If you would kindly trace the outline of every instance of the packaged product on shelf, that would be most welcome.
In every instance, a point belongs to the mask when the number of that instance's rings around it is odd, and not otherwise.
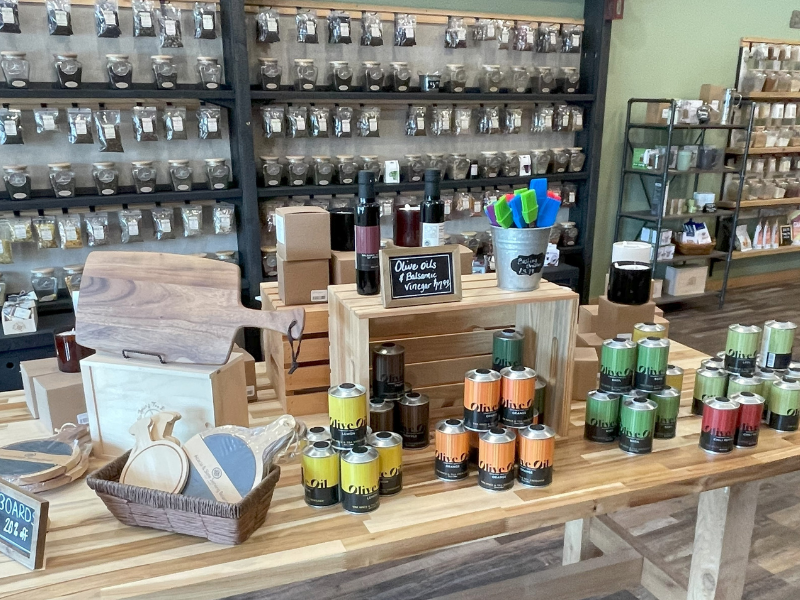
[[[533,149],[531,152],[531,167],[533,175],[542,175],[547,173],[549,169],[552,157],[552,152],[548,149]]]
[[[503,151],[502,154],[503,162],[501,168],[501,176],[506,177],[516,177],[520,176],[520,158],[518,155],[517,151],[512,151]]]
[[[363,107],[359,114],[356,126],[359,137],[379,137],[379,127],[380,107]]]
[[[584,28],[583,25],[577,25],[563,24],[561,28],[562,36],[562,42],[561,53],[580,53],[582,45]]]
[[[2,0],[0,3],[0,33],[21,33],[20,23],[18,9],[18,0]]]
[[[262,173],[265,186],[277,186],[281,184],[283,177],[284,166],[280,162],[277,156],[261,156],[262,163]]]
[[[34,241],[31,217],[14,217],[3,220],[4,224],[8,226],[8,230],[10,233],[10,241],[16,243],[32,242]]]
[[[532,71],[532,93],[548,93],[555,92],[556,88],[556,84],[555,69],[551,67],[534,67]]]
[[[307,124],[307,118],[308,108],[301,106],[290,106],[286,108],[287,136],[291,138],[297,138],[308,137]]]
[[[498,177],[502,163],[502,159],[497,151],[481,151],[481,158],[479,162],[480,176],[484,178],[491,178]]]
[[[153,166],[153,161],[133,161],[131,164],[131,171],[134,183],[137,193],[151,193],[156,190],[157,171]]]
[[[435,136],[450,135],[452,131],[452,113],[453,111],[451,106],[440,106],[434,105],[431,107],[430,130],[430,135]]]
[[[472,109],[471,107],[460,107],[456,106],[454,109],[454,120],[453,135],[468,135],[471,129]]]
[[[532,133],[546,133],[554,130],[554,121],[555,111],[553,105],[545,104],[537,104],[533,116],[531,129]]]
[[[95,212],[91,213],[87,213],[84,218],[85,227],[87,235],[87,246],[94,247],[109,244],[108,233],[108,225],[109,221],[107,212]]]
[[[281,83],[282,71],[282,67],[278,64],[278,60],[274,58],[260,57],[259,59],[259,67],[262,90],[279,90]]]
[[[18,200],[29,199],[31,192],[31,178],[26,165],[8,165],[3,167],[3,177],[6,189],[11,199]]]
[[[220,123],[221,115],[221,109],[217,107],[202,106],[197,110],[198,128],[198,135],[199,139],[221,139]]]
[[[75,174],[71,167],[71,163],[52,163],[47,165],[49,169],[49,177],[52,189],[57,197],[71,197],[75,196],[76,189]]]
[[[133,37],[156,37],[154,4],[152,0],[131,0],[131,7],[133,14]]]
[[[124,152],[121,140],[119,128],[121,119],[120,110],[113,110],[103,109],[95,112],[94,116],[98,134],[98,139],[100,152]]]
[[[441,73],[438,71],[428,72],[418,71],[420,87],[420,91],[427,92],[439,92],[441,81]]]
[[[183,47],[182,39],[181,20],[181,9],[168,2],[162,2],[159,9],[159,35],[161,48],[179,48]]]
[[[59,216],[57,222],[61,249],[73,249],[82,248],[83,244],[81,232],[81,220],[79,214],[65,214]]]
[[[216,39],[216,4],[207,2],[195,2],[193,11],[194,21],[194,37],[197,39]]]
[[[92,164],[92,174],[98,195],[114,195],[118,193],[119,173],[115,167],[115,163],[111,162],[100,162]]]
[[[560,195],[562,202],[562,207],[567,207],[574,206],[577,202],[577,184],[570,182],[564,182],[561,186],[561,191]]]
[[[552,130],[558,132],[564,132],[569,131],[570,119],[570,108],[565,104],[557,104],[555,107],[555,111]]]
[[[748,233],[746,223],[741,225],[737,225],[736,230],[736,235],[735,246],[737,250],[742,251],[749,251],[753,249],[753,245],[750,237]]]
[[[107,64],[106,68],[109,79],[109,84],[112,89],[128,89],[132,83],[132,64],[129,59],[129,55],[125,54],[106,54]]]
[[[423,105],[410,105],[408,109],[405,128],[407,136],[426,136],[426,116],[427,106]]]
[[[16,88],[24,88],[28,87],[30,71],[30,64],[26,57],[26,53],[17,51],[4,51],[0,53],[0,67],[2,67],[6,83],[9,87]],[[0,25],[0,32],[2,32],[2,25]],[[2,6],[2,1],[0,1],[0,6]]]
[[[333,117],[334,135],[338,138],[348,138],[352,137],[352,129],[353,107],[338,106],[333,109],[332,119]]]
[[[534,22],[517,22],[516,26],[513,31],[512,46],[513,49],[519,51],[533,51],[536,44],[536,30],[537,24]]]
[[[330,112],[328,108],[311,106],[309,113],[309,133],[310,137],[316,137],[320,138],[329,137],[329,132]]]
[[[328,44],[348,44],[352,43],[351,26],[351,18],[347,12],[343,11],[331,10],[327,18],[328,26]]]
[[[181,207],[181,216],[183,227],[184,237],[195,237],[202,234],[203,212],[203,207],[200,205],[195,205],[189,204]]]
[[[125,243],[140,242],[144,240],[141,232],[142,222],[142,211],[138,209],[127,209],[119,211],[118,215],[121,232],[121,243]]]
[[[380,16],[377,12],[365,12],[362,12],[362,25],[361,46],[383,46],[382,24]]]
[[[485,106],[479,109],[478,128],[476,133],[483,134],[496,134],[500,133],[500,114],[501,110],[499,105],[492,105],[490,106]]]
[[[214,158],[210,159],[205,159],[205,168],[209,190],[218,190],[227,189],[230,179],[230,169],[226,163],[224,158]]]
[[[488,41],[497,39],[496,30],[496,21],[493,19],[478,18],[472,28],[473,37],[472,35],[474,41]]]
[[[229,234],[234,232],[234,205],[223,203],[218,203],[213,208],[213,215],[214,233],[218,235],[225,234]]]
[[[275,8],[269,7],[261,7],[256,19],[257,27],[257,41],[261,43],[274,43],[280,41],[279,24],[279,13]]]
[[[0,264],[12,264],[13,262],[12,246],[9,237],[8,226],[3,226],[0,222]]]
[[[177,85],[177,76],[178,70],[172,56],[168,55],[151,55],[153,74],[154,72],[155,82],[157,89],[174,89]]]
[[[58,247],[56,232],[56,219],[52,216],[40,216],[32,218],[32,222],[37,238],[37,247],[40,249],[53,249]]]
[[[570,163],[570,151],[565,148],[553,148],[551,151],[553,171],[555,173],[563,173],[567,171]]]
[[[394,46],[416,46],[416,16],[411,14],[401,13],[396,13],[394,24]]]
[[[157,240],[170,239],[174,239],[174,209],[167,207],[155,207],[150,210],[153,219],[154,231]]]
[[[203,57],[197,57],[197,64],[196,68],[199,78],[199,85],[201,89],[218,89],[222,82],[222,68],[217,58],[201,56]]]
[[[503,50],[507,50],[510,48],[512,39],[514,32],[514,21],[510,20],[497,20],[496,23],[498,49]]]
[[[289,186],[301,186],[306,185],[309,168],[304,156],[286,156],[289,163],[287,170],[288,175]]]
[[[530,75],[526,66],[515,65],[511,67],[510,75],[511,91],[517,93],[525,93],[530,85]]]
[[[463,64],[452,63],[446,65],[444,80],[442,87],[446,92],[455,93],[460,93],[465,91],[467,80],[467,72]]]
[[[297,35],[296,40],[298,43],[317,44],[318,38],[316,16],[316,12],[310,9],[304,9],[298,8],[296,16]]]
[[[467,44],[466,40],[467,36],[467,29],[463,17],[448,17],[448,23],[445,32],[445,40],[444,47],[450,49],[466,48]]]
[[[65,88],[79,88],[82,78],[82,63],[78,61],[76,53],[63,53],[54,55],[54,65],[60,87]]]
[[[191,191],[192,187],[192,176],[193,170],[186,159],[174,159],[168,161],[170,177],[171,183],[174,191]]]
[[[153,107],[133,106],[131,112],[135,140],[139,142],[158,141],[158,136],[156,128],[157,114],[157,109]]]
[[[583,130],[583,108],[578,106],[570,106],[569,109],[570,113],[569,118],[569,131],[577,132]]]
[[[119,9],[117,0],[95,0],[95,22],[97,37],[102,38],[119,38],[121,31],[119,24]]]
[[[349,65],[348,61],[330,61],[329,64],[330,69],[328,82],[334,90],[341,91],[348,91],[352,88],[353,84],[354,73],[352,69]]]
[[[284,137],[284,107],[266,105],[261,107],[262,123],[264,133],[264,137],[269,139],[274,138]]]
[[[328,185],[332,182],[335,171],[334,165],[331,161],[329,156],[312,156],[313,164],[312,176],[314,185]]]
[[[23,141],[21,121],[21,111],[17,109],[0,108],[0,145],[20,145],[24,143]]]
[[[166,141],[170,141],[182,139],[183,140],[187,139],[187,134],[185,125],[186,121],[186,107],[177,107],[167,104],[163,111],[163,117]]]
[[[562,45],[560,33],[562,27],[557,23],[540,23],[538,27],[537,47],[537,51],[541,53],[554,53],[560,51]]]
[[[520,134],[522,123],[522,117],[523,111],[521,107],[516,107],[506,106],[504,112],[503,129],[504,133],[511,134]]]
[[[70,0],[45,0],[49,33],[50,35],[69,36],[73,34],[71,14],[71,4]]]

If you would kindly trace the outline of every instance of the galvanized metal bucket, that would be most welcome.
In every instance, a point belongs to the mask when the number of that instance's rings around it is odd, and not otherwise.
[[[524,228],[526,229],[492,227],[492,232],[498,287],[502,289],[516,291],[531,291],[537,289],[541,279],[551,228]]]

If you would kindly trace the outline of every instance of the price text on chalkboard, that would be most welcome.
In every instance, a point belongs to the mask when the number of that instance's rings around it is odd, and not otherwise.
[[[28,568],[37,569],[43,567],[44,545],[47,523],[49,503],[38,498],[7,482],[0,480],[0,552],[16,560]]]
[[[460,259],[458,247],[452,245],[427,248],[392,248],[381,251],[381,277],[382,299],[384,308],[457,301],[461,299]]]

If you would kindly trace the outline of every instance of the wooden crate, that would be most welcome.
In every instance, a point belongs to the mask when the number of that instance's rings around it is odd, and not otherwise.
[[[432,420],[463,414],[463,380],[469,369],[491,366],[492,336],[495,329],[513,326],[525,332],[524,363],[533,367],[547,383],[546,407],[547,421],[561,435],[567,435],[572,381],[572,368],[579,299],[578,295],[568,289],[545,281],[534,292],[510,292],[497,289],[495,275],[468,275],[462,277],[463,298],[461,302],[383,309],[379,296],[358,296],[354,285],[329,286],[331,385],[349,381],[369,387],[370,345],[382,341],[395,341],[406,348],[406,379],[414,388],[430,397]]]
[[[267,329],[262,330],[262,348],[268,375],[276,394],[285,412],[297,416],[327,412],[327,391],[330,379],[328,325],[328,303],[303,305],[305,312],[305,325],[297,369],[291,376],[288,372],[291,365],[291,354],[288,338],[278,333]],[[278,296],[278,283],[261,283],[262,310],[282,310],[285,306]]]

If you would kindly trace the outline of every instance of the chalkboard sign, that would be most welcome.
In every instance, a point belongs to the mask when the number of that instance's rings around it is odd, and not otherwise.
[[[49,503],[5,481],[0,478],[0,552],[31,569],[39,569],[44,565],[44,546],[48,517]]]
[[[461,293],[460,253],[457,245],[423,248],[391,248],[381,251],[381,287],[382,303],[385,308],[460,301]]]

